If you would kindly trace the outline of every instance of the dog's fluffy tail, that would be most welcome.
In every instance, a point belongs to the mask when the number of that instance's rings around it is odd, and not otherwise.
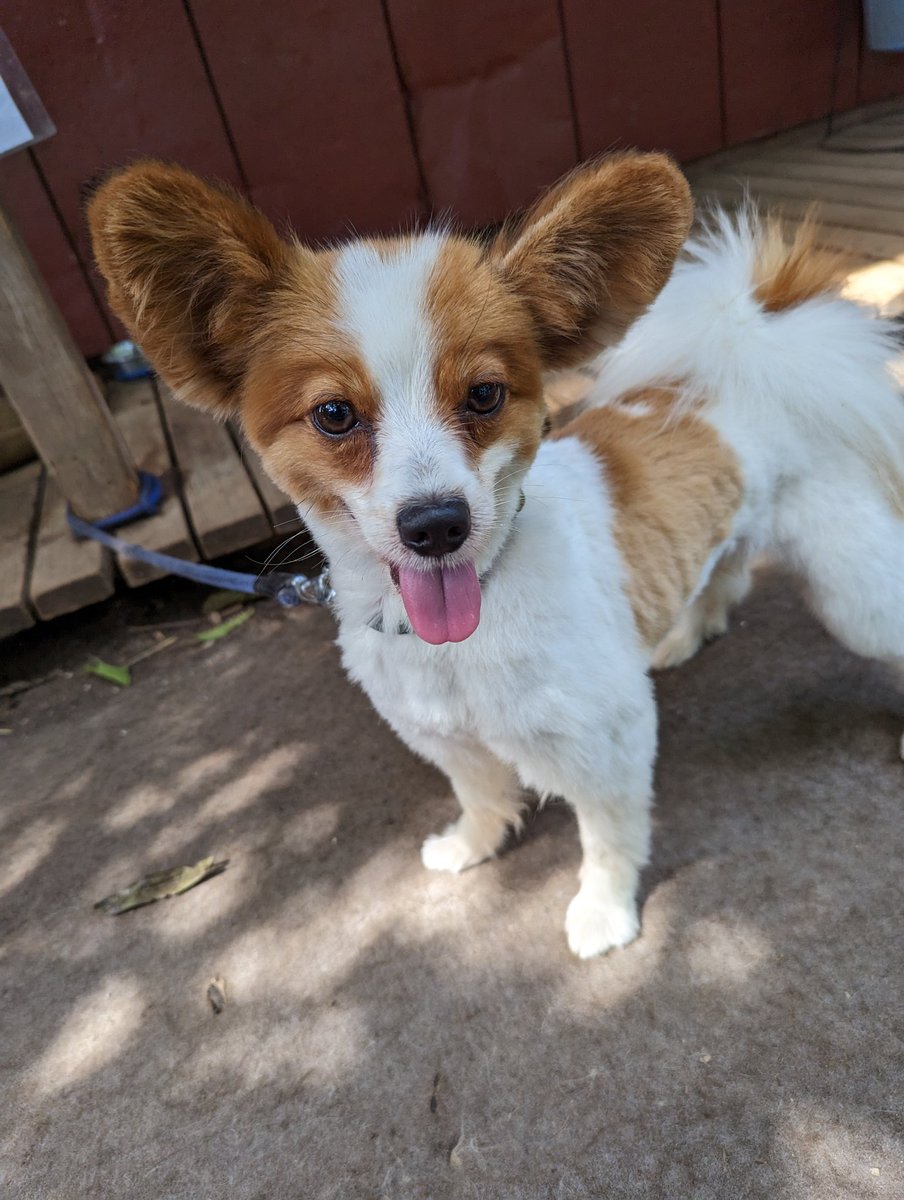
[[[879,319],[870,310],[839,298],[840,262],[817,246],[818,229],[811,214],[788,240],[778,219],[759,216],[749,206],[736,215],[714,211],[703,233],[690,241],[663,292],[617,347],[604,355],[592,403],[609,403],[625,393],[653,384],[674,387],[676,409],[695,407],[720,411],[780,438],[783,431],[803,433],[813,451],[836,452],[843,446],[871,464],[897,509],[904,515],[904,400],[890,370],[899,352],[892,324]]]

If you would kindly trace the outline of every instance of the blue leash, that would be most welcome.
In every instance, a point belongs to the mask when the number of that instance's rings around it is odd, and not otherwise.
[[[329,606],[334,596],[327,570],[315,577],[278,571],[257,575],[218,568],[201,563],[195,563],[157,552],[126,541],[105,531],[141,517],[157,514],[163,495],[160,480],[147,472],[139,472],[140,485],[139,496],[133,506],[94,522],[85,521],[67,509],[67,517],[70,528],[76,536],[97,541],[114,552],[141,561],[165,571],[211,587],[274,599],[284,607],[291,608],[306,603]]]

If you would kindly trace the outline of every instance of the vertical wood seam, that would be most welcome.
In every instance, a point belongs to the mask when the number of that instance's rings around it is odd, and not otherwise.
[[[388,6],[388,0],[379,0],[397,83],[401,94],[412,154],[415,162],[422,203],[430,214],[433,210],[433,202],[419,146],[414,118],[412,96],[404,74],[399,55]]]
[[[574,85],[572,65],[564,7],[564,0],[556,0],[566,80],[566,84],[571,116],[575,154],[577,162],[581,162],[584,157],[583,146],[577,109]]]
[[[252,191],[222,99],[190,4],[190,0],[182,0],[183,7],[192,38],[220,120],[226,140],[233,158],[235,167],[242,189],[248,197],[252,197]]]
[[[850,0],[836,0],[836,17],[831,79],[827,111],[827,121],[825,139],[831,137],[835,117],[838,110],[839,94],[841,86],[842,70],[848,21],[846,11]],[[859,73],[859,46],[858,48],[858,75]]]
[[[241,465],[246,474],[271,527],[272,534],[279,536],[274,523],[274,516],[255,477],[246,465],[245,454],[245,445],[235,426],[232,421],[227,421],[225,427],[233,443]]]
[[[728,123],[723,34],[722,9],[722,0],[714,0],[716,28],[716,35],[718,62],[718,76],[721,149],[728,149]]]
[[[865,57],[867,52],[866,41],[866,26],[863,8],[858,2],[857,9],[858,37],[855,89],[855,108],[863,103],[862,98],[862,87]]]
[[[201,540],[185,495],[183,472],[173,434],[163,402],[157,376],[151,377],[157,413],[172,469],[173,490],[180,504],[189,534],[198,555],[198,561],[202,562],[207,561],[203,552]]]

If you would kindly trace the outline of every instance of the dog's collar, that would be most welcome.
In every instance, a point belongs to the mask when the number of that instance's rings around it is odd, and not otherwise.
[[[407,635],[413,632],[409,623],[404,620],[400,620],[395,628],[385,628],[382,609],[371,620],[366,623],[366,627],[376,632],[398,635]],[[499,559],[511,535],[511,529],[494,562],[480,578],[481,587],[485,586],[492,574],[496,563]],[[525,495],[522,489],[519,496],[518,504],[515,511],[514,517],[523,509],[525,502]]]

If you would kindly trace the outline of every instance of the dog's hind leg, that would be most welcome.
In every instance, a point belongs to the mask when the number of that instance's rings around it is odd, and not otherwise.
[[[677,666],[694,656],[705,643],[727,632],[731,609],[747,595],[753,582],[748,547],[742,546],[727,554],[717,563],[707,584],[697,597],[683,609],[672,628],[652,651],[651,668],[659,669]]]
[[[520,784],[515,771],[479,745],[441,739],[421,739],[412,743],[413,747],[441,768],[449,777],[462,810],[461,816],[440,834],[429,836],[422,846],[422,862],[428,869],[458,872],[492,857],[502,846],[510,827],[520,828],[522,821],[522,800]]]
[[[784,560],[802,576],[810,606],[832,634],[854,653],[883,662],[894,672],[904,689],[904,519],[867,480],[857,480],[855,485],[811,480],[787,499],[777,522]]]

